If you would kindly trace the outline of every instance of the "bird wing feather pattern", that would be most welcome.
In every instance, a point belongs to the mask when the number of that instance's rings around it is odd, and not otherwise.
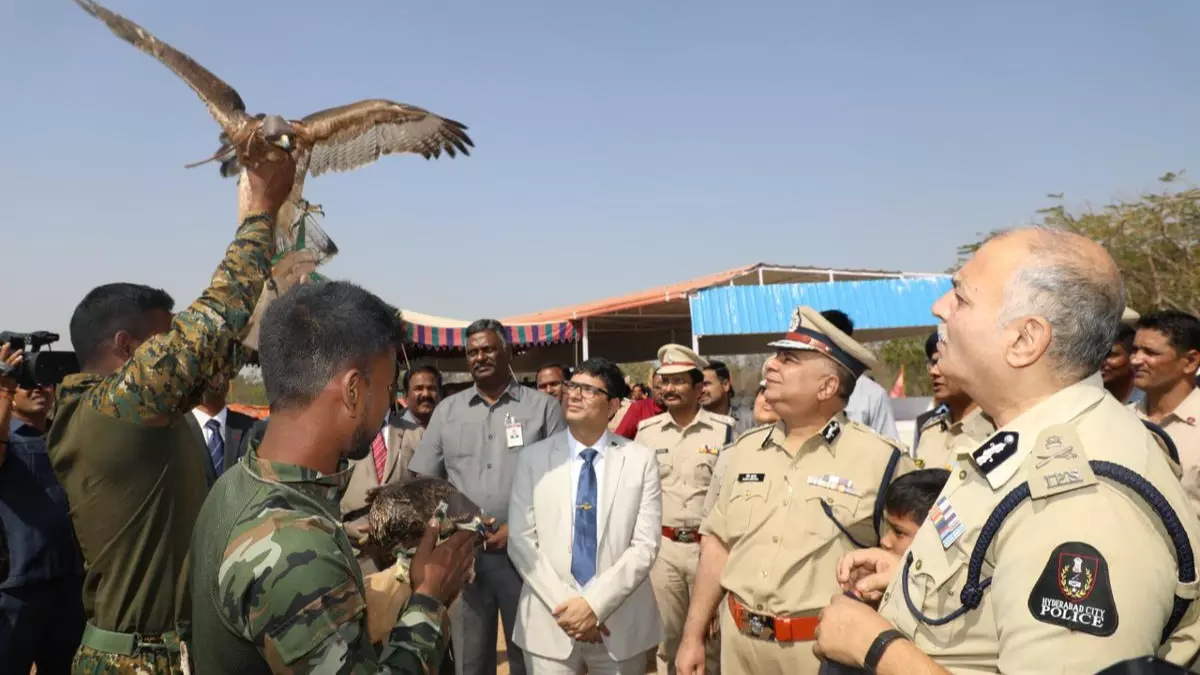
[[[239,94],[230,86],[188,56],[162,41],[137,24],[91,0],[74,0],[77,4],[89,14],[103,21],[114,34],[161,62],[191,87],[208,108],[211,114],[224,131],[230,132],[251,119],[245,112],[245,106]]]
[[[453,158],[459,153],[468,156],[473,143],[466,133],[466,126],[454,120],[443,118],[421,108],[391,101],[374,99],[320,111],[292,123],[298,132],[312,147],[308,170],[314,178],[327,171],[348,171],[376,161],[380,156],[395,153],[419,154],[427,159],[440,157],[443,152]]]

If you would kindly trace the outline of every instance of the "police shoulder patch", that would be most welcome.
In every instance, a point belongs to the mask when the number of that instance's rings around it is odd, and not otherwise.
[[[1031,452],[1028,483],[1031,499],[1043,499],[1095,484],[1097,480],[1082,449],[1080,439],[1071,425],[1060,425],[1046,429],[1038,438]]]
[[[1108,563],[1097,549],[1083,542],[1066,542],[1056,547],[1052,552],[1028,599],[1028,608],[1034,619],[1038,621],[1101,637],[1111,636],[1118,629],[1119,617],[1114,601]]]

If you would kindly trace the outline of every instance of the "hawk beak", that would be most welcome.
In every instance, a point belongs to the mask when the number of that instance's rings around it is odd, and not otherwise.
[[[291,136],[288,134],[281,134],[276,142],[279,147],[287,151],[291,151],[293,146]]]

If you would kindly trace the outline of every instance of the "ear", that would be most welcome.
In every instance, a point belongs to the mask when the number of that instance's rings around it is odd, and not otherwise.
[[[1184,362],[1184,372],[1194,377],[1200,369],[1200,351],[1199,351],[1193,349],[1186,352],[1182,355]]]
[[[364,404],[366,380],[362,376],[362,372],[355,367],[341,374],[338,379],[339,386],[342,402],[352,419],[358,417],[360,407]]]
[[[1047,321],[1043,317],[1037,316],[1027,316],[1016,320],[1009,328],[1005,329],[1005,335],[1009,338],[1005,353],[1005,360],[1011,368],[1024,368],[1032,365],[1044,356],[1049,349],[1052,338],[1052,329]]]
[[[611,421],[620,409],[621,403],[621,398],[613,398],[608,401],[609,410],[608,419]]]
[[[124,360],[130,359],[137,347],[135,339],[126,331],[118,331],[114,336],[112,340],[113,352]]]
[[[824,402],[829,400],[836,396],[841,383],[840,378],[843,377],[839,374],[831,374],[825,377],[817,391],[817,398],[819,402]]]

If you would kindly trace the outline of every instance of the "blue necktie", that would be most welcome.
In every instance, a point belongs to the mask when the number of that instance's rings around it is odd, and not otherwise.
[[[215,419],[210,419],[205,426],[211,432],[207,444],[209,455],[214,468],[214,472],[218,477],[223,471],[224,442],[221,431],[221,425],[219,421]]]
[[[595,449],[589,448],[581,452],[584,464],[579,477],[575,510],[574,531],[571,570],[573,576],[581,586],[586,585],[596,574],[597,532],[596,504],[597,484],[594,461],[598,453]]]

